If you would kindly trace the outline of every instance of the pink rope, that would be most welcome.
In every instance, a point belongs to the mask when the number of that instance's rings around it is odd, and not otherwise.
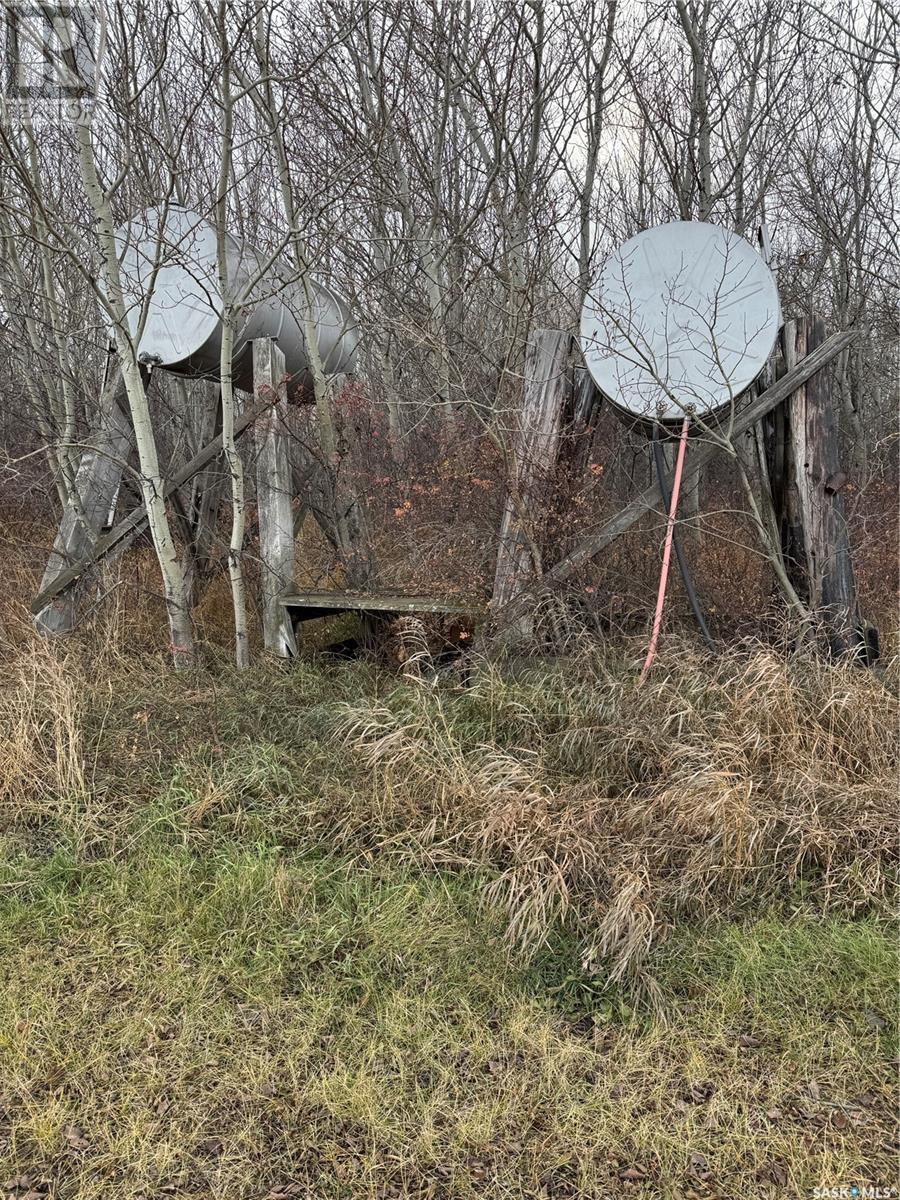
[[[669,508],[663,557],[652,633],[647,653],[637,685],[643,684],[655,657],[660,631],[671,556],[676,511],[680,488],[689,424],[689,420],[685,416],[681,430],[673,484]]]

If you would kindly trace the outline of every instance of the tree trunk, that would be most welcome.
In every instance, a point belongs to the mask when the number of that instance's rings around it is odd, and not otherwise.
[[[228,570],[231,587],[235,642],[235,663],[240,670],[249,667],[250,659],[246,598],[243,568],[243,548],[245,529],[245,491],[243,465],[235,443],[235,398],[233,380],[233,358],[236,316],[232,282],[229,278],[227,246],[228,192],[232,169],[234,104],[231,87],[231,62],[226,31],[226,7],[223,0],[219,3],[217,24],[223,63],[220,84],[221,116],[221,148],[216,215],[217,271],[220,296],[223,302],[219,371],[221,392],[223,448],[231,482],[232,519],[228,558]],[[282,356],[279,375],[284,375]]]
[[[232,521],[228,557],[228,570],[231,587],[235,640],[235,663],[240,670],[250,665],[249,639],[247,619],[246,594],[243,571],[243,548],[245,528],[245,495],[243,465],[235,443],[235,398],[232,380],[232,356],[234,337],[234,315],[229,305],[223,317],[220,374],[221,384],[223,449],[231,483]],[[261,420],[260,432],[268,419],[272,420],[272,412]],[[257,385],[255,361],[253,382]],[[220,259],[220,270],[224,259],[224,254]],[[284,374],[282,355],[281,374]]]
[[[95,159],[90,125],[77,121],[75,126],[82,177],[88,200],[95,219],[102,258],[106,300],[113,325],[134,432],[141,472],[141,485],[148,522],[161,573],[170,631],[170,648],[176,668],[188,667],[193,662],[193,636],[184,569],[169,525],[164,498],[164,483],[159,465],[157,448],[141,371],[131,337],[122,289],[111,205],[101,183]]]

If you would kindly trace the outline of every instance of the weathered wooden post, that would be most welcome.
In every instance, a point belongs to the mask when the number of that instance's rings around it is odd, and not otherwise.
[[[257,454],[256,472],[261,574],[262,619],[265,649],[281,657],[290,657],[297,651],[290,619],[279,598],[292,586],[294,574],[294,543],[290,460],[287,436],[287,384],[284,356],[272,337],[253,340],[253,377],[255,398],[260,401],[276,397],[271,405],[258,420],[256,428]]]
[[[793,448],[790,430],[790,417],[792,402],[790,398],[776,407],[766,418],[766,454],[769,479],[784,561],[794,586],[799,588],[799,594],[805,595],[805,552],[803,542],[803,523],[800,508]],[[784,370],[790,373],[807,354],[805,321],[798,324],[793,318],[785,321],[780,336],[780,341]],[[806,390],[804,384],[795,394]]]
[[[542,572],[538,513],[541,489],[552,476],[556,466],[563,415],[571,399],[573,384],[570,335],[560,330],[537,330],[529,339],[525,360],[525,378],[522,404],[512,431],[508,490],[501,521],[492,603],[492,609],[501,609],[517,593],[534,582]],[[527,639],[533,634],[533,619],[530,612],[521,612],[506,633],[513,639]]]
[[[65,509],[41,583],[41,594],[72,566],[89,555],[109,517],[125,466],[134,446],[134,434],[125,410],[127,402],[122,372],[118,365],[110,361],[100,399],[98,425],[88,436],[88,444],[82,454],[75,480],[76,500],[70,500]],[[36,628],[44,634],[63,634],[71,632],[76,625],[78,589],[69,588],[55,595],[35,615]]]
[[[792,393],[789,402],[790,446],[805,561],[805,590],[811,612],[821,619],[833,654],[864,653],[865,639],[859,611],[842,490],[848,480],[840,467],[838,438],[834,419],[831,370],[820,369]],[[797,324],[796,354],[810,355],[827,340],[824,322],[819,318]]]
[[[593,438],[603,406],[603,398],[586,367],[577,365],[580,356],[576,355],[573,390],[571,418],[567,423],[564,440],[560,448],[560,459],[568,476],[574,480],[580,479],[588,468]]]
[[[192,547],[193,594],[198,596],[212,571],[212,560],[217,531],[218,514],[223,490],[224,475],[220,463],[214,460],[194,476],[189,488],[185,489],[185,504]],[[203,446],[221,434],[222,428],[221,388],[210,391],[200,424],[199,444]],[[184,381],[179,379],[183,411],[189,412],[189,402]]]

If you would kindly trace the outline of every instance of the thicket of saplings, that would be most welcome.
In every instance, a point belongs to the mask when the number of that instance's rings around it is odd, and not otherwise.
[[[471,657],[465,674],[316,658],[236,672],[227,661],[227,599],[218,644],[192,672],[173,673],[161,645],[158,597],[100,604],[73,638],[50,643],[33,635],[25,608],[34,580],[10,566],[2,622],[3,685],[0,689],[0,935],[4,980],[0,1031],[0,1158],[8,1195],[93,1198],[181,1195],[283,1199],[290,1196],[797,1196],[838,1179],[884,1183],[894,1166],[890,1007],[896,963],[888,917],[896,839],[896,664],[888,655],[873,672],[758,640],[727,644],[714,656],[672,627],[648,684],[634,687],[644,638],[584,633],[561,658],[502,665]]]

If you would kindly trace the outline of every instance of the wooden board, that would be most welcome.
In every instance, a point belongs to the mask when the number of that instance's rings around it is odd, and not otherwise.
[[[452,613],[476,615],[483,610],[483,606],[470,602],[442,597],[413,596],[395,593],[376,593],[325,590],[289,593],[281,596],[280,603],[289,610],[295,619],[303,621],[347,611],[382,614],[427,613]]]

